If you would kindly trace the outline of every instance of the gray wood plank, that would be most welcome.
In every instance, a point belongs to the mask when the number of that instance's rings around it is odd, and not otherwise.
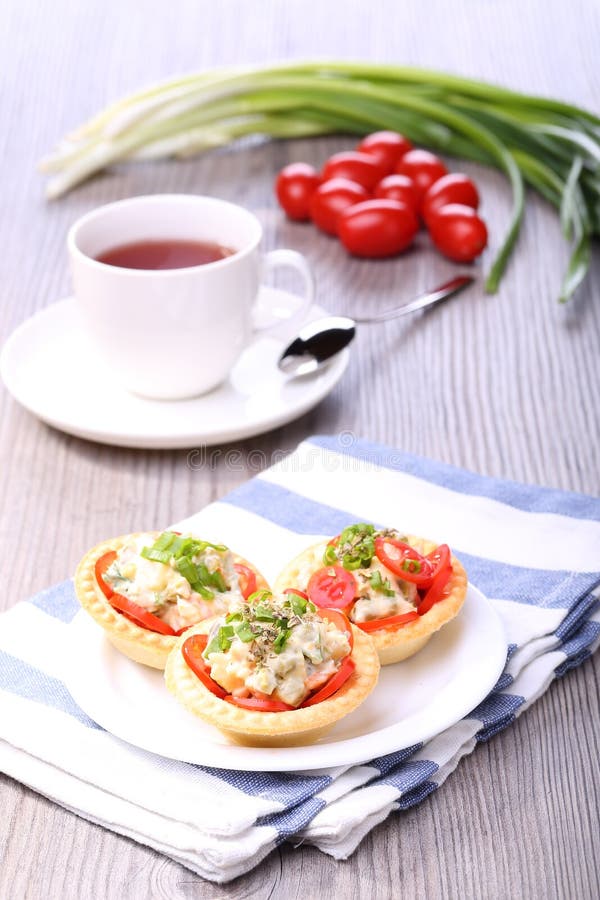
[[[598,6],[585,2],[478,3],[473,0],[371,4],[295,0],[237,4],[234,0],[113,5],[60,0],[44,6],[7,1],[0,12],[0,56],[4,63],[0,137],[2,192],[0,223],[0,340],[25,318],[69,292],[64,237],[72,219],[97,204],[139,192],[205,191],[249,205],[264,222],[266,247],[288,245],[306,253],[317,272],[320,303],[338,313],[379,308],[440,281],[455,269],[425,246],[397,262],[367,263],[349,260],[336,243],[281,218],[272,195],[273,174],[284,163],[298,158],[320,164],[332,150],[353,145],[342,138],[252,145],[182,162],[119,166],[55,204],[45,204],[35,163],[62,135],[108,101],[150,81],[206,66],[292,57],[337,56],[399,61],[463,73],[533,92],[559,96],[599,110],[600,80],[596,57],[600,28]],[[519,246],[497,297],[474,290],[424,318],[360,332],[346,378],[320,407],[284,429],[235,445],[243,465],[191,466],[186,452],[134,451],[104,448],[63,435],[32,419],[3,392],[0,396],[0,528],[4,583],[0,609],[70,574],[86,547],[109,535],[163,524],[190,514],[255,473],[259,450],[266,464],[274,451],[291,449],[308,433],[346,431],[490,474],[598,494],[600,455],[598,352],[600,265],[598,254],[573,318],[567,320],[553,302],[567,255],[555,213],[541,200],[531,197]],[[597,897],[598,711],[598,662],[591,660],[552,688],[517,724],[474,753],[436,794],[414,810],[395,815],[369,835],[350,860],[338,863],[309,847],[283,848],[250,874],[220,889],[159,855],[74,816],[5,777],[0,778],[0,898],[155,897],[397,897]],[[460,164],[480,182],[492,243],[483,265],[500,240],[508,215],[508,191],[503,177],[480,167]]]

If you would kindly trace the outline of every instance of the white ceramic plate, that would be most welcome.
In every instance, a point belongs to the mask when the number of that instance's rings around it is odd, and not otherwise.
[[[57,302],[33,316],[16,329],[4,346],[0,359],[0,374],[12,396],[28,410],[47,423],[70,434],[108,444],[129,447],[166,449],[211,445],[246,438],[280,426],[305,413],[321,401],[339,381],[349,362],[349,350],[345,350],[320,372],[303,378],[289,379],[277,369],[276,363],[282,351],[301,325],[296,322],[293,328],[285,324],[299,302],[296,296],[281,290],[263,287],[259,296],[268,305],[276,299],[277,313],[283,322],[275,331],[257,338],[244,352],[225,383],[210,393],[193,399],[177,401],[154,401],[130,394],[113,381],[88,342],[75,300],[70,298]],[[306,322],[328,315],[323,309],[315,305],[311,309]]]
[[[359,763],[422,742],[444,730],[472,711],[494,686],[506,662],[507,646],[502,624],[488,600],[471,585],[461,613],[432,638],[421,652],[402,663],[382,668],[378,686],[359,708],[335,725],[319,742],[301,747],[274,749],[240,747],[229,743],[219,731],[184,710],[166,689],[161,672],[136,664],[115,650],[98,627],[82,610],[72,622],[71,656],[68,665],[67,686],[76,703],[97,723],[121,739],[149,751],[182,761],[228,769],[267,771],[312,770]]]

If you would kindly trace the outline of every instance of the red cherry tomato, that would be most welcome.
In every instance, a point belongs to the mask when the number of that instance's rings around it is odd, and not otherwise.
[[[182,654],[187,664],[194,673],[208,690],[221,699],[225,699],[227,695],[227,691],[214,681],[210,674],[210,669],[202,654],[206,648],[208,637],[206,634],[196,634],[189,637],[182,645]]]
[[[374,196],[377,199],[389,199],[404,203],[417,213],[419,209],[419,195],[415,188],[413,181],[407,176],[396,174],[392,174],[387,176],[379,182],[375,189]]]
[[[434,604],[438,602],[444,598],[446,587],[450,579],[452,572],[451,552],[448,546],[444,544],[437,547],[427,558],[431,560],[435,566],[434,576],[431,584],[424,596],[418,607],[418,614],[421,616],[428,612]]]
[[[403,580],[411,582],[419,586],[428,586],[431,582],[434,572],[434,566],[430,560],[421,554],[409,544],[390,537],[380,537],[375,538],[375,553],[382,564],[395,575]]]
[[[355,664],[351,657],[347,656],[344,660],[338,671],[326,682],[324,686],[311,696],[308,697],[301,705],[301,707],[308,707],[323,701],[337,692],[340,688],[350,677],[355,669]]]
[[[300,162],[291,164],[283,168],[276,179],[275,190],[279,203],[291,220],[306,221],[310,219],[309,203],[312,195],[320,183],[320,177],[313,167],[305,163]]]
[[[384,168],[387,173],[392,173],[400,158],[406,153],[413,148],[412,143],[401,134],[391,131],[379,131],[368,135],[357,145],[356,150],[373,156]]]
[[[322,171],[322,177],[324,181],[339,177],[346,178],[361,185],[367,190],[372,190],[375,186],[387,173],[385,168],[371,155],[352,151],[336,153],[328,159]]]
[[[112,607],[137,625],[150,631],[169,636],[176,636],[175,630],[161,619],[123,595],[114,592],[109,598],[109,602]]]
[[[357,586],[353,574],[341,566],[335,565],[325,567],[318,570],[311,576],[307,588],[307,592],[311,601],[318,607],[342,609],[348,606],[356,597]]]
[[[450,173],[437,180],[428,190],[423,200],[423,217],[426,221],[440,208],[447,205],[457,203],[470,207],[477,211],[479,204],[479,195],[476,187],[472,180],[465,175],[458,173]]]
[[[344,211],[340,216],[338,230],[341,241],[348,251],[357,256],[371,258],[380,258],[392,256],[406,249],[412,242],[418,230],[419,224],[415,212],[405,204],[392,200],[378,199],[363,202]]]
[[[257,590],[257,581],[255,572],[252,569],[245,565],[240,563],[235,563],[234,568],[239,578],[239,584],[242,595],[245,600]]]
[[[95,564],[95,574],[96,580],[102,592],[107,599],[110,599],[114,592],[110,586],[104,581],[103,575],[117,557],[117,553],[114,551],[110,551],[99,557]]]
[[[312,220],[317,227],[328,234],[337,235],[338,218],[344,210],[369,198],[369,193],[361,185],[346,178],[335,178],[320,185],[311,197],[310,206],[310,212]]]
[[[362,630],[368,633],[378,630],[383,630],[394,629],[402,627],[419,618],[419,613],[415,611],[399,615],[376,619],[365,622],[357,623],[358,627]]]
[[[413,180],[420,202],[429,188],[440,178],[447,174],[447,169],[444,163],[434,154],[424,149],[413,149],[406,153],[400,160],[396,167],[396,173],[408,176]]]
[[[454,261],[463,262],[470,262],[480,255],[486,246],[488,237],[486,225],[471,207],[459,204],[450,204],[435,211],[428,222],[428,229],[433,242],[437,249],[443,254]]]
[[[270,699],[251,697],[243,698],[227,695],[224,698],[227,702],[244,709],[263,712],[280,712],[294,710],[294,707],[283,702]]]

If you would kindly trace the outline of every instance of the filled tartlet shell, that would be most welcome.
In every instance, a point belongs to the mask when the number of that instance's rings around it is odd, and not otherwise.
[[[421,617],[397,629],[384,629],[368,632],[377,650],[381,665],[389,665],[410,657],[422,649],[434,633],[458,614],[465,600],[467,587],[467,575],[462,565],[456,557],[452,555],[452,574],[446,588],[446,596]],[[289,587],[297,587],[304,590],[311,574],[324,566],[323,557],[327,545],[325,541],[308,548],[291,561],[281,572],[275,581],[273,590],[276,595],[283,594]],[[424,538],[408,535],[405,540],[423,555],[428,554],[439,545]]]
[[[158,669],[163,670],[169,654],[179,639],[175,636],[163,635],[148,630],[132,622],[113,608],[98,585],[95,575],[95,565],[97,560],[106,553],[112,551],[118,552],[125,543],[144,534],[151,534],[156,540],[161,532],[143,532],[125,535],[104,541],[89,550],[78,565],[74,579],[76,594],[81,605],[105,631],[108,639],[118,650],[136,662]],[[247,566],[255,572],[257,581],[257,589],[269,589],[268,583],[257,569],[248,560],[234,554],[235,562]]]
[[[376,685],[380,667],[377,653],[368,635],[353,626],[354,644],[351,656],[356,666],[355,671],[336,693],[329,698],[313,706],[282,712],[263,712],[243,709],[217,697],[203,685],[187,664],[181,651],[181,647],[186,638],[196,633],[205,635],[210,631],[211,621],[207,620],[192,628],[181,637],[169,656],[165,671],[165,681],[168,689],[187,710],[216,727],[234,743],[248,746],[271,747],[295,746],[313,743],[337,721],[350,713],[362,703]]]

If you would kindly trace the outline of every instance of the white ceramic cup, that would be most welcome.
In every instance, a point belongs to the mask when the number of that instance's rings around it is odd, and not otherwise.
[[[262,320],[258,325],[256,301],[263,274],[275,267],[286,266],[297,269],[304,283],[304,297],[292,318],[300,324],[311,304],[314,292],[313,276],[303,255],[284,248],[261,254],[259,247],[263,229],[255,216],[240,206],[212,197],[176,194],[141,196],[108,204],[93,210],[74,223],[67,237],[74,291],[93,342],[115,378],[129,391],[154,399],[182,399],[208,392],[222,382],[256,332],[279,326],[283,320],[275,315],[266,318],[261,304]],[[168,239],[193,240],[221,245],[234,250],[233,254],[211,263],[184,268],[156,270],[127,269],[100,262],[95,258],[113,247],[139,241]]]

